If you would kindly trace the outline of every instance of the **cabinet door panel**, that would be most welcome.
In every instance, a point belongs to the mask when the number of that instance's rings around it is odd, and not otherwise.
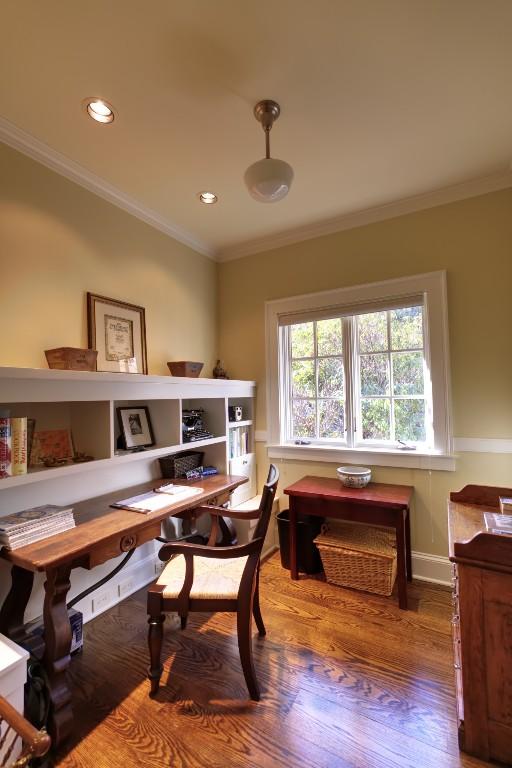
[[[512,606],[503,603],[485,601],[485,645],[487,676],[487,694],[489,718],[494,721],[512,727],[512,678],[510,674],[512,667]]]

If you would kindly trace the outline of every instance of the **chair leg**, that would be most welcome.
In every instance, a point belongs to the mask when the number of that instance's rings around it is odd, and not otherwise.
[[[237,628],[239,652],[243,671],[246,683],[251,699],[259,702],[260,696],[259,687],[256,678],[252,654],[252,641],[251,634],[252,612],[252,607],[250,602],[239,605],[237,615]]]
[[[259,567],[258,569],[256,579],[256,583],[254,596],[253,601],[253,613],[260,637],[266,636],[266,631],[264,623],[262,618],[259,599]]]
[[[163,670],[161,663],[161,654],[163,635],[163,623],[165,619],[165,614],[160,614],[154,616],[150,615],[148,619],[149,626],[148,639],[148,643],[150,655],[150,666],[148,670],[148,677],[151,683],[151,687],[150,696],[155,696],[159,689],[160,680]]]

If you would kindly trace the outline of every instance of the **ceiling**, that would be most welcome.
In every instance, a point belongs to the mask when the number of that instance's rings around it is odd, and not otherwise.
[[[66,0],[2,0],[3,41],[0,50],[0,115],[13,126],[78,164],[183,240],[218,258],[233,256],[321,226],[328,221],[476,179],[509,173],[512,150],[512,0],[260,0],[256,3],[245,0],[89,0],[83,4]],[[283,111],[270,136],[272,155],[290,162],[296,173],[289,196],[277,204],[261,204],[250,198],[242,180],[245,167],[264,155],[264,135],[251,110],[261,98],[277,99]],[[101,96],[115,106],[118,118],[109,126],[93,123],[80,107],[86,96]],[[202,190],[212,190],[220,197],[216,206],[201,205],[195,196]]]

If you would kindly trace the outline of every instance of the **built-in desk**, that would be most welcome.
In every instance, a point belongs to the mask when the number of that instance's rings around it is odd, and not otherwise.
[[[177,503],[170,498],[169,506],[157,512],[143,514],[126,510],[112,509],[109,505],[113,502],[153,488],[158,481],[154,480],[72,505],[77,527],[41,541],[33,543],[11,552],[2,548],[0,555],[12,564],[12,585],[0,612],[0,632],[17,642],[24,637],[24,614],[31,593],[35,572],[46,572],[44,611],[44,662],[49,682],[51,705],[49,731],[54,745],[59,744],[71,731],[73,719],[71,699],[66,672],[70,662],[71,631],[66,604],[71,569],[80,567],[90,569],[112,558],[128,552],[160,535],[161,521],[171,515],[182,515],[202,504],[223,502],[235,488],[248,481],[246,477],[215,475],[190,484],[202,488],[202,493]]]

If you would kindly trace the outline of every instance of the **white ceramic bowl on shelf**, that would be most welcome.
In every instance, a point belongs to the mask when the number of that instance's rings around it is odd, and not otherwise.
[[[337,473],[338,477],[343,485],[347,487],[358,488],[363,488],[371,481],[371,469],[364,467],[352,466],[347,466],[345,467],[337,467]]]

